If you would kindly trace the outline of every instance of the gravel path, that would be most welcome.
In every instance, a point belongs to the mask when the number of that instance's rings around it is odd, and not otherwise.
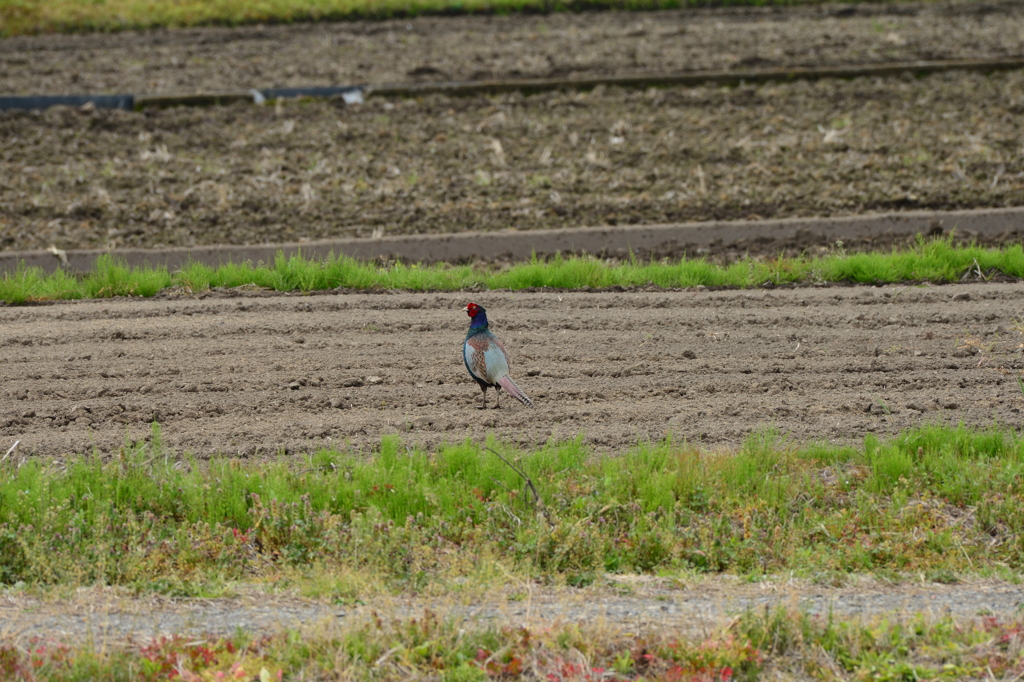
[[[33,637],[82,640],[90,637],[97,643],[174,634],[197,635],[231,635],[238,629],[266,635],[285,628],[311,632],[355,626],[376,614],[386,619],[419,617],[427,609],[441,616],[463,621],[464,627],[543,626],[570,623],[583,623],[634,632],[661,630],[697,636],[713,631],[744,611],[771,608],[795,608],[814,615],[867,620],[891,616],[906,620],[918,615],[933,618],[949,615],[959,619],[988,615],[1015,618],[1024,603],[1024,586],[996,581],[971,581],[951,585],[922,582],[892,585],[864,579],[848,587],[832,588],[799,581],[770,581],[749,585],[728,577],[707,579],[688,587],[672,587],[667,581],[640,577],[614,577],[616,588],[558,589],[529,588],[481,598],[455,595],[442,598],[368,598],[363,606],[342,606],[249,590],[246,596],[225,599],[177,600],[158,598],[134,599],[100,588],[83,591],[70,600],[40,601],[18,596],[0,596],[0,641],[24,641]]]

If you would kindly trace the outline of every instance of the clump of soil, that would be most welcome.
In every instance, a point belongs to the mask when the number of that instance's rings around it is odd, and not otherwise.
[[[1024,204],[1024,150],[1021,146],[1024,72],[984,74],[960,72],[924,78],[831,80],[723,88],[673,88],[636,91],[599,87],[593,91],[467,98],[377,99],[349,107],[330,101],[133,112],[54,110],[0,113],[0,249],[59,248],[270,243],[334,237],[687,221],[851,214],[898,209],[946,209]]]

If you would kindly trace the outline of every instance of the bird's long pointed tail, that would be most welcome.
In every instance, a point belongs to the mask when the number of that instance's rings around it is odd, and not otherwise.
[[[506,375],[498,379],[498,384],[512,396],[528,407],[533,407],[533,404],[531,400],[515,383],[508,375]]]

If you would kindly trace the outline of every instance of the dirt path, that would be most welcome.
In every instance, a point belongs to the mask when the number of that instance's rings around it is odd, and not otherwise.
[[[153,419],[161,423],[166,443],[176,453],[272,458],[281,450],[294,454],[329,446],[365,451],[390,432],[425,447],[488,435],[527,445],[582,436],[597,449],[612,450],[669,434],[712,447],[737,448],[754,430],[771,425],[794,438],[856,442],[869,432],[885,434],[926,423],[1019,425],[1023,397],[1015,379],[1021,368],[1019,318],[1024,292],[1019,284],[976,284],[935,287],[807,288],[786,290],[568,293],[384,294],[112,300],[0,309],[0,444],[21,440],[20,453],[52,457],[88,451],[114,452],[127,439],[147,438]],[[468,321],[461,309],[471,298],[488,307],[493,327],[509,348],[514,376],[537,405],[533,411],[506,399],[501,410],[478,411],[479,391],[462,366],[460,347]]]
[[[1023,586],[996,581],[973,581],[950,585],[922,582],[893,585],[866,579],[847,587],[835,588],[784,579],[748,585],[730,577],[712,578],[682,588],[665,581],[646,577],[616,576],[612,587],[577,589],[528,588],[484,596],[454,594],[439,598],[367,598],[364,605],[344,606],[244,589],[241,597],[219,599],[130,598],[113,589],[96,588],[82,591],[72,599],[46,602],[18,596],[0,597],[0,641],[24,642],[34,637],[93,641],[97,646],[122,641],[127,637],[144,638],[170,634],[232,636],[239,628],[254,634],[274,633],[286,628],[322,634],[333,629],[353,627],[377,614],[385,619],[422,617],[425,609],[462,622],[464,627],[539,626],[574,623],[638,633],[648,631],[673,632],[697,637],[710,634],[744,611],[794,607],[815,615],[868,621],[887,616],[907,621],[918,614],[932,619],[949,615],[961,619],[985,616],[1016,617],[1024,600]]]

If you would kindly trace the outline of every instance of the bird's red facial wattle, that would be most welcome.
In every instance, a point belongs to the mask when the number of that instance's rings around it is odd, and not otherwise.
[[[469,303],[464,310],[471,318],[476,316],[480,310],[480,308],[477,304],[473,303]]]

